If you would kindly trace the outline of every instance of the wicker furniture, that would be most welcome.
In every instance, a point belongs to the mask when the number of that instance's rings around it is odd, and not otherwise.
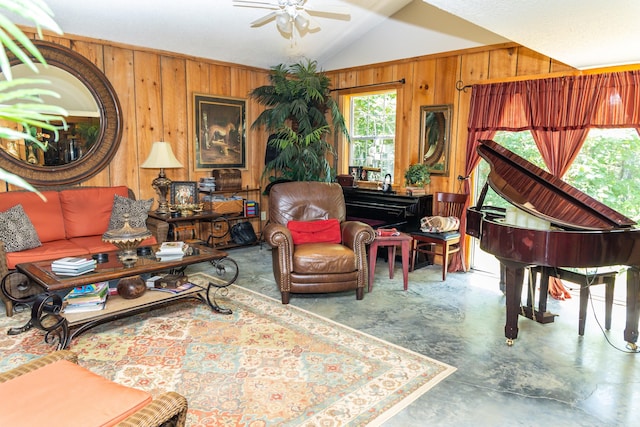
[[[94,405],[102,410],[105,404],[103,399],[118,398],[118,396],[109,396],[115,390],[128,388],[123,386],[119,386],[107,380],[97,383],[106,385],[111,393],[96,394],[92,393],[88,396],[66,396],[65,384],[51,383],[46,373],[42,373],[40,377],[35,378],[38,388],[33,390],[34,397],[29,397],[29,391],[25,393],[16,393],[1,401],[5,410],[0,415],[0,419],[18,417],[21,425],[32,425],[28,418],[32,416],[41,417],[45,414],[47,425],[81,425],[85,427],[91,427],[85,420],[74,419],[74,408],[78,405],[85,406]],[[186,399],[181,395],[175,392],[166,392],[155,398],[150,402],[115,424],[102,424],[121,427],[162,426],[185,426],[188,405]],[[0,382],[6,391],[11,391],[11,381],[60,361],[65,361],[77,363],[77,355],[71,351],[61,350],[22,365],[9,371],[0,374]],[[77,365],[77,369],[81,375],[86,375],[88,379],[94,379],[95,375]],[[50,407],[42,401],[47,395],[55,403]],[[19,409],[23,405],[31,406],[31,410],[23,411]],[[74,384],[77,388],[85,385]],[[51,389],[52,393],[46,393],[47,389]],[[75,397],[79,403],[74,404]],[[62,394],[55,392],[62,390]],[[68,364],[63,365],[68,368]]]

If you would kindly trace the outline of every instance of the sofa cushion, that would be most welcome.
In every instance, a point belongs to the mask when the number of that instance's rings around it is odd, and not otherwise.
[[[88,255],[89,251],[68,240],[56,240],[58,241],[47,242],[38,247],[18,252],[7,253],[6,256],[7,265],[9,269],[14,269],[17,264],[36,261],[61,258],[67,256]]]
[[[93,254],[103,252],[117,251],[119,249],[112,244],[107,242],[103,242],[101,236],[84,236],[86,237],[81,237],[69,239],[69,241]],[[148,246],[156,244],[157,242],[154,236],[151,237],[141,242],[140,246]]]
[[[292,267],[294,272],[308,274],[326,274],[349,273],[357,270],[356,259],[355,253],[349,248],[340,244],[314,243],[297,246],[293,256],[293,263]]]
[[[42,246],[37,234],[33,225],[23,209],[22,205],[19,204],[3,212],[0,212],[0,238],[4,243],[6,252],[15,252]]]
[[[337,219],[329,219],[325,220],[305,221],[289,221],[286,227],[290,230],[294,244],[298,245],[308,243],[341,243],[341,233],[340,224]]]
[[[108,230],[116,230],[122,228],[124,224],[123,214],[128,213],[129,215],[129,225],[134,228],[146,228],[146,222],[148,215],[148,211],[150,210],[154,200],[153,198],[145,200],[134,200],[127,197],[122,197],[118,195],[115,195],[110,219],[108,227]]]
[[[77,188],[60,191],[60,200],[63,214],[66,237],[69,238],[100,235],[107,231],[112,209],[114,197],[117,194],[123,197],[127,197],[128,193],[128,188],[124,186],[116,187],[95,187]]]
[[[152,401],[152,396],[147,392],[118,384],[66,360],[60,360],[0,384],[0,400],[7,409],[0,411],[0,426],[64,426],[68,427],[105,426],[113,426],[144,407]],[[61,402],[61,396],[67,396],[67,402]]]
[[[0,211],[4,211],[16,205],[21,204],[26,214],[35,228],[38,234],[39,240],[43,243],[56,240],[65,239],[65,232],[63,218],[58,191],[45,191],[41,193],[47,199],[44,202],[36,193],[25,191],[11,191],[9,192],[0,193]]]

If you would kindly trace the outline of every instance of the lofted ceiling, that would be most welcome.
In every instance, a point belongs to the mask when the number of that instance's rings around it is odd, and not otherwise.
[[[640,62],[640,52],[635,46],[640,39],[640,27],[631,21],[640,17],[640,2],[636,0],[610,0],[606,3],[594,0],[456,0],[307,0],[306,6],[329,10],[333,4],[349,8],[350,19],[331,19],[322,15],[314,18],[320,29],[286,38],[278,31],[274,20],[254,29],[250,24],[270,12],[266,9],[234,6],[233,0],[120,0],[98,1],[76,0],[44,0],[54,12],[56,21],[66,33],[262,68],[307,58],[317,60],[323,70],[333,70],[455,50],[513,41],[577,68],[587,68]],[[278,0],[254,0],[276,4]]]

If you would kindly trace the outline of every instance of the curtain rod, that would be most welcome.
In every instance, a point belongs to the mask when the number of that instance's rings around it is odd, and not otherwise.
[[[378,83],[363,85],[349,87],[343,88],[337,88],[329,90],[331,91],[335,91],[346,90],[363,88],[370,87],[385,85],[396,83],[405,84],[406,81],[403,77],[402,79],[395,81]]]

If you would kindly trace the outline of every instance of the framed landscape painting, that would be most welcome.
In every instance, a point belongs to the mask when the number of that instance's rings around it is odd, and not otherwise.
[[[237,168],[242,169],[246,168],[246,100],[242,99],[216,97],[203,94],[194,94],[195,134],[195,164],[196,170],[206,170],[216,168]]]

